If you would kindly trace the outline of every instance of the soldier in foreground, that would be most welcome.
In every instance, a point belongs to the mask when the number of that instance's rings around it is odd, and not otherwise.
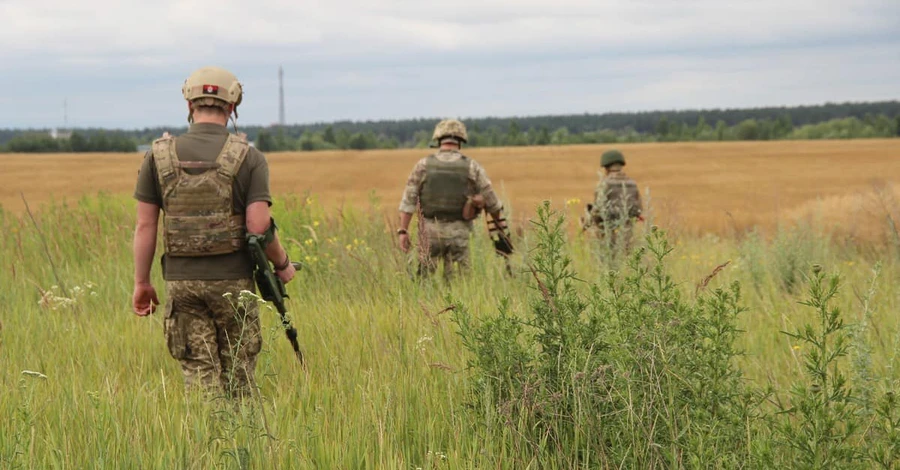
[[[605,240],[608,248],[629,251],[632,242],[633,228],[635,220],[643,220],[642,214],[643,210],[639,191],[636,182],[625,174],[623,170],[625,163],[624,155],[619,150],[610,150],[603,153],[601,159],[601,165],[603,169],[603,177],[596,187],[594,202],[588,205],[588,212],[585,222],[585,230],[592,226],[596,229],[598,236]]]
[[[508,227],[502,216],[502,204],[495,193],[484,169],[479,163],[460,152],[461,147],[468,139],[466,128],[461,121],[450,119],[437,124],[432,138],[438,145],[438,152],[420,160],[414,167],[408,179],[399,208],[399,227],[398,231],[400,248],[407,253],[411,245],[408,229],[413,216],[418,210],[420,214],[420,275],[430,275],[436,270],[439,260],[443,260],[445,277],[450,278],[455,270],[468,268],[469,262],[469,240],[474,220],[483,208],[492,218],[492,233],[497,251],[507,255],[512,253]]]
[[[248,233],[265,235],[265,255],[275,264],[277,276],[285,283],[292,279],[295,269],[275,234],[270,212],[269,173],[266,158],[247,143],[245,137],[229,133],[227,126],[242,98],[242,88],[235,76],[219,67],[206,67],[193,72],[183,84],[183,96],[187,100],[189,128],[187,133],[176,138],[167,135],[153,143],[141,166],[134,196],[138,200],[136,228],[133,245],[135,265],[133,308],[137,316],[146,316],[154,312],[159,299],[149,277],[155,252],[159,214],[162,208],[165,252],[161,260],[168,298],[166,303],[164,326],[167,345],[172,356],[181,363],[186,388],[196,387],[213,394],[246,395],[255,387],[254,368],[262,344],[257,302],[243,302],[240,308],[237,299],[242,291],[254,292],[253,267],[246,239]]]

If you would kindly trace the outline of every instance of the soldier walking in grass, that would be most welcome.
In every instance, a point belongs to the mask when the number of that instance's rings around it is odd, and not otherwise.
[[[159,213],[163,211],[164,254],[161,261],[168,297],[165,307],[164,331],[168,348],[172,356],[180,362],[187,388],[198,388],[213,394],[246,395],[255,387],[254,368],[262,344],[257,302],[238,302],[241,291],[254,292],[253,267],[246,240],[247,233],[264,234],[268,243],[265,254],[275,264],[278,277],[284,282],[292,280],[295,270],[275,233],[270,211],[269,170],[264,155],[250,146],[244,136],[228,133],[228,120],[237,118],[237,107],[242,101],[242,87],[234,75],[219,67],[206,67],[193,72],[183,84],[183,96],[187,100],[189,128],[187,133],[178,137],[165,136],[154,142],[141,167],[134,196],[138,200],[137,223],[133,245],[135,266],[133,309],[138,316],[146,316],[154,312],[159,300],[149,277],[156,247]]]
[[[469,242],[474,220],[483,209],[491,216],[492,232],[497,250],[506,255],[513,253],[507,223],[502,216],[503,206],[493,189],[487,174],[480,164],[459,152],[468,139],[466,128],[462,122],[454,119],[438,122],[432,137],[438,147],[437,152],[422,159],[415,165],[408,179],[399,208],[399,227],[398,231],[400,248],[407,253],[411,245],[408,229],[414,213],[420,213],[420,258],[419,275],[429,275],[434,273],[440,260],[443,260],[445,277],[450,278],[456,270],[468,268],[469,262]]]
[[[585,218],[585,229],[593,227],[599,237],[605,241],[607,247],[612,249],[628,251],[631,247],[634,221],[643,220],[642,214],[643,210],[639,191],[636,182],[625,174],[623,170],[625,163],[624,155],[619,150],[610,150],[603,153],[601,157],[601,164],[603,171],[595,192],[594,202],[588,205],[588,213]]]

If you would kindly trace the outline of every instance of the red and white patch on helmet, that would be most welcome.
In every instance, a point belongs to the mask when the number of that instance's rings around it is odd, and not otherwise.
[[[218,95],[219,86],[215,85],[203,85],[202,89],[203,93],[204,94]]]

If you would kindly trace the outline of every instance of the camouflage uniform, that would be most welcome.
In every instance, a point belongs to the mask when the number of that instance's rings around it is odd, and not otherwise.
[[[465,202],[465,198],[480,194],[484,197],[485,209],[488,213],[500,211],[502,206],[483,167],[477,162],[465,156],[457,150],[441,150],[432,156],[421,159],[414,167],[408,179],[399,208],[400,212],[413,213],[421,213],[424,226],[420,228],[420,245],[422,263],[419,268],[420,274],[432,274],[436,269],[439,261],[443,259],[445,276],[450,277],[454,271],[454,267],[465,268],[469,266],[469,240],[473,227],[473,223],[462,219],[462,206]],[[427,178],[429,157],[449,164],[468,159],[467,186],[457,215],[426,217],[430,208],[420,205],[422,192]]]
[[[185,386],[189,388],[195,387],[213,393],[246,394],[252,390],[257,357],[262,345],[257,301],[242,302],[238,300],[242,291],[254,292],[255,286],[251,279],[238,280],[202,281],[166,281],[168,297],[166,304],[164,328],[168,348],[173,358],[179,360],[185,380]]]
[[[252,203],[262,201],[271,204],[267,163],[264,156],[248,144],[243,136],[229,134],[226,127],[211,123],[192,123],[187,133],[176,138],[166,136],[155,141],[140,170],[134,198],[158,206],[163,210],[164,253],[162,263],[168,296],[165,308],[164,333],[170,354],[181,363],[186,388],[197,388],[213,394],[246,395],[255,387],[254,370],[261,343],[258,306],[255,300],[238,301],[242,291],[256,291],[252,275],[253,266],[246,243],[245,210]],[[186,81],[183,91],[186,99],[195,105],[227,107],[241,103],[241,86],[229,72],[216,68],[205,68],[196,72]]]
[[[598,183],[595,193],[595,200],[590,212],[591,219],[598,232],[598,236],[605,238],[610,247],[618,247],[628,250],[632,242],[634,220],[640,217],[643,209],[639,191],[636,182],[627,176],[623,170],[612,171]]]

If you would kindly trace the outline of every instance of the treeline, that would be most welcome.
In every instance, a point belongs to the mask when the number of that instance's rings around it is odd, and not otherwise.
[[[662,117],[653,132],[639,132],[631,127],[620,130],[604,129],[574,133],[564,126],[550,131],[546,127],[524,130],[516,120],[511,120],[506,129],[494,127],[483,129],[476,125],[469,126],[469,145],[478,147],[653,142],[789,140],[822,139],[883,138],[900,136],[900,116],[893,118],[883,115],[835,119],[820,123],[795,126],[788,114],[776,119],[748,119],[730,127],[722,119],[711,126],[702,115],[693,126]],[[371,131],[352,134],[345,129],[336,130],[330,126],[319,132],[307,130],[298,138],[290,137],[283,129],[258,131],[256,147],[263,151],[302,151],[340,149],[387,149],[403,147],[425,147],[430,143],[431,131],[421,130],[414,135],[411,141],[401,142],[395,137],[378,135]]]
[[[811,106],[645,112],[497,118],[463,118],[469,129],[470,146],[508,146],[640,142],[872,138],[900,136],[900,100],[868,103],[846,103]],[[271,127],[239,126],[262,151],[349,149],[378,149],[424,147],[429,143],[433,127],[438,119],[420,119],[322,123]],[[76,132],[84,138],[75,144],[49,137],[49,132],[0,130],[0,150],[21,152],[110,151],[134,151],[137,144],[147,144],[167,131],[178,134],[186,131],[186,127],[125,130],[80,129]],[[113,140],[122,146],[113,148]]]
[[[13,137],[0,148],[4,151],[18,153],[54,153],[77,152],[134,152],[137,148],[136,140],[121,132],[109,133],[99,131],[90,136],[78,131],[74,131],[69,134],[59,134],[54,137],[48,132],[39,133],[35,132],[19,134]]]

